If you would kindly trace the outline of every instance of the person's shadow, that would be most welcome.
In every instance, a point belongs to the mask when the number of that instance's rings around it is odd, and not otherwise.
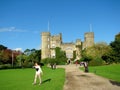
[[[45,82],[50,82],[51,81],[50,77],[49,79],[47,79],[43,81],[42,80],[42,84],[47,83]]]

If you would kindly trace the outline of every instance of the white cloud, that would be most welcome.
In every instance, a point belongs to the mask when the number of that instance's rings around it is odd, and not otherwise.
[[[0,28],[0,32],[28,32],[28,31],[20,29],[18,29],[14,27],[8,27],[4,28]]]
[[[15,48],[17,49],[13,49],[16,51],[22,51],[22,48]]]
[[[19,29],[15,27],[3,27],[5,28],[0,28],[0,32],[18,32],[22,33],[25,32],[29,32],[35,34],[37,34],[41,32],[38,30],[32,30],[34,31],[30,30]]]

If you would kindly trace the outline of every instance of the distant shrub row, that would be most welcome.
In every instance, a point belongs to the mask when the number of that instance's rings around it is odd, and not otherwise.
[[[20,65],[16,65],[12,66],[11,64],[4,64],[0,65],[0,70],[5,69],[11,69],[24,68],[32,68],[33,64],[34,63],[26,63],[22,64],[20,67]]]
[[[49,58],[45,58],[47,59],[44,59],[41,61],[45,64],[52,64],[56,63],[58,65],[65,65],[66,64],[66,60],[62,59]]]

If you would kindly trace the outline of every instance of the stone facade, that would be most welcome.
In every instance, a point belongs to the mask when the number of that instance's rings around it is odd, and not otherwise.
[[[66,56],[69,60],[69,58],[73,58],[73,53],[75,50],[76,54],[76,59],[80,59],[81,57],[81,50],[91,46],[94,44],[94,34],[93,32],[89,32],[85,33],[84,38],[84,42],[83,42],[79,39],[77,39],[75,43],[71,42],[73,43],[63,43],[62,40],[62,36],[61,32],[59,35],[51,35],[51,33],[49,32],[42,32],[41,35],[41,41],[42,45],[41,49],[42,53],[41,55],[42,59],[48,58],[52,58],[55,57],[55,49],[56,47],[60,47],[62,50],[66,52]]]

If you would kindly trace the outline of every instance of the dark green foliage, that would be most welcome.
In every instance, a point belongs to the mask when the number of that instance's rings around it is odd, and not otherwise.
[[[79,60],[81,61],[90,62],[92,59],[92,57],[90,56],[84,56]]]
[[[112,58],[113,62],[118,63],[120,63],[120,33],[115,36],[115,40],[114,41],[110,43],[111,48],[112,46],[113,52],[114,53],[111,53]]]
[[[45,58],[47,59],[43,59],[42,62],[42,63],[47,64],[51,64],[64,65],[66,62],[66,58],[65,60],[61,58],[55,59],[57,58]]]
[[[103,59],[98,57],[95,58],[89,62],[89,66],[99,66],[103,65]]]
[[[66,58],[66,53],[65,52],[60,49],[62,48],[56,47],[55,49],[56,55],[57,60],[59,58]]]
[[[2,45],[0,45],[0,52],[2,50],[6,50],[8,48]]]
[[[66,60],[66,55],[64,51],[63,51],[58,47],[55,48],[56,56],[57,57],[51,58],[47,58],[42,60],[43,63],[46,64],[58,64],[56,65],[60,64],[58,65],[64,65],[65,64],[67,59]]]
[[[67,59],[66,58],[66,53],[65,52],[60,49],[62,48],[56,47],[55,51],[56,53],[56,58],[55,56],[56,64],[65,64]]]
[[[111,53],[113,53],[112,48],[110,46],[103,42],[99,42],[101,43],[96,43],[94,46],[86,48],[87,49],[82,50],[82,60],[84,61],[88,61],[89,63],[89,65],[93,66],[97,66],[104,65],[106,61],[106,64],[109,64],[113,62],[111,60],[112,56],[111,58]]]
[[[2,64],[4,65],[0,65],[0,69],[8,69],[12,68],[11,64]]]
[[[8,48],[2,45],[0,45],[0,62],[1,68],[3,68],[8,69],[6,68],[11,68],[12,63],[13,64],[12,68],[21,67],[33,67],[31,66],[35,63],[33,62],[40,62],[41,60],[41,50],[37,50],[33,49],[29,50],[31,49],[26,49],[24,52],[12,50],[10,49],[6,49]]]
[[[73,60],[77,59],[76,58],[76,51],[73,51]]]
[[[83,49],[81,53],[82,55],[82,59],[81,57],[80,61],[90,62],[92,60],[92,56],[87,55],[86,53],[86,49],[84,49],[84,51]]]
[[[107,53],[109,54],[104,54],[101,58],[107,63],[105,64],[110,64],[114,63],[114,59],[115,61],[113,54],[115,52],[112,51],[110,52]]]
[[[24,62],[22,65],[22,68],[33,68],[31,67],[35,64],[31,62],[26,62],[28,61]]]
[[[46,59],[42,59],[41,63],[42,61],[42,63],[47,64],[49,63],[49,59],[51,58],[44,58]]]

